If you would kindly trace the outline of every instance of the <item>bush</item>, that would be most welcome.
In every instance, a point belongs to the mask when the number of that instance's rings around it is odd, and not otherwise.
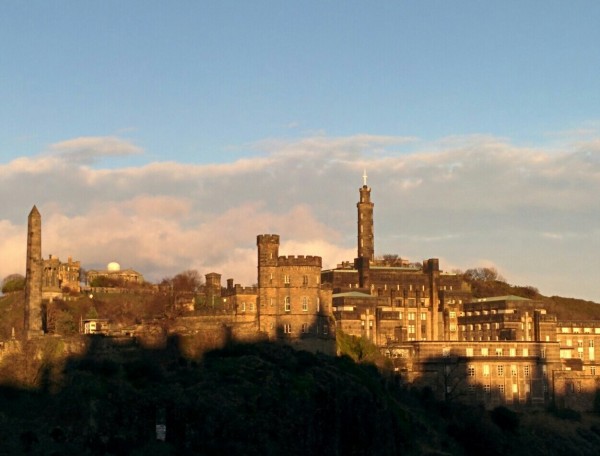
[[[498,406],[491,411],[490,415],[493,422],[501,429],[505,431],[515,432],[519,425],[520,421],[519,417],[517,413],[503,406]]]
[[[18,274],[13,274],[8,276],[3,280],[2,284],[2,288],[1,290],[4,294],[22,290],[25,288],[26,280],[22,275]]]

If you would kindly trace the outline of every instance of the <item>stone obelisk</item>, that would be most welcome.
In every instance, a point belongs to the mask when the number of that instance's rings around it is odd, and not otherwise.
[[[24,334],[27,339],[38,336],[43,335],[42,312],[42,285],[43,263],[41,248],[42,247],[41,220],[41,215],[34,205],[28,217],[27,249],[26,268],[25,301],[24,322]]]

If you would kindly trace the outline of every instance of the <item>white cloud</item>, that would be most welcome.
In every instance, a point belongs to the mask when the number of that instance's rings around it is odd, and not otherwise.
[[[24,267],[26,217],[33,203],[41,209],[44,226],[44,253],[81,259],[85,267],[99,267],[114,259],[154,280],[194,267],[202,273],[216,271],[245,285],[256,282],[256,234],[280,233],[283,254],[312,254],[322,256],[324,267],[331,267],[342,260],[353,260],[356,241],[356,204],[363,168],[367,168],[375,209],[376,253],[397,253],[415,262],[432,257],[443,258],[456,268],[476,267],[483,257],[494,263],[502,274],[518,283],[538,286],[542,292],[600,299],[594,275],[599,265],[594,252],[599,249],[600,201],[600,167],[597,137],[559,150],[519,147],[506,139],[482,136],[450,137],[429,144],[409,137],[382,137],[366,134],[334,139],[322,135],[290,141],[268,140],[253,145],[257,155],[230,163],[201,165],[157,162],[135,167],[98,170],[78,160],[65,160],[63,155],[25,157],[0,165],[0,191],[11,199],[0,211],[0,234],[4,259],[0,266],[0,274],[6,275]],[[62,142],[61,151],[82,151],[80,139]],[[98,157],[109,153],[103,140],[86,157]],[[120,150],[126,153],[137,148],[125,141]],[[578,264],[576,272],[565,264]]]
[[[144,150],[127,140],[112,136],[107,137],[80,137],[53,144],[49,148],[50,151],[66,159],[81,163],[89,164],[94,162],[100,158],[141,154]]]

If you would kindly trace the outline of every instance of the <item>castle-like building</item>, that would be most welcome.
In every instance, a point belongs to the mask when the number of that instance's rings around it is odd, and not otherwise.
[[[593,403],[592,398],[600,388],[600,368],[594,350],[600,343],[600,321],[559,321],[548,312],[543,302],[515,296],[473,298],[470,286],[460,275],[443,272],[437,258],[426,259],[419,265],[393,255],[377,258],[375,252],[374,207],[365,174],[357,205],[357,258],[323,271],[321,256],[279,255],[280,237],[275,234],[257,235],[257,286],[244,287],[229,279],[223,288],[219,273],[207,273],[203,295],[204,313],[195,308],[193,296],[184,298],[183,311],[171,323],[168,333],[184,335],[216,333],[225,329],[228,335],[243,340],[268,340],[288,343],[303,349],[334,353],[337,332],[370,340],[389,359],[397,375],[409,384],[430,388],[439,399],[478,402],[490,407],[500,404],[546,405],[552,401],[560,405],[584,409]],[[60,274],[61,262],[41,259],[41,217],[35,206],[29,217],[28,232],[25,322],[25,335],[34,337],[42,334],[42,284],[70,283],[74,278]],[[79,263],[69,259],[66,271],[79,271]],[[103,321],[101,326],[110,332],[110,323]],[[93,333],[91,320],[84,331]],[[126,333],[133,336],[144,327]]]

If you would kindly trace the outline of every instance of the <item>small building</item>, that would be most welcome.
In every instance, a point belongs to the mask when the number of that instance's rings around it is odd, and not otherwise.
[[[89,335],[98,334],[102,334],[107,335],[110,331],[109,319],[85,319],[81,321],[81,325],[80,332],[83,334],[91,334]]]
[[[91,270],[87,271],[86,280],[87,285],[91,287],[114,287],[125,286],[133,284],[141,284],[145,282],[142,274],[132,269],[126,269],[122,270],[120,264],[116,262],[112,262],[108,264],[106,269],[102,270]]]

